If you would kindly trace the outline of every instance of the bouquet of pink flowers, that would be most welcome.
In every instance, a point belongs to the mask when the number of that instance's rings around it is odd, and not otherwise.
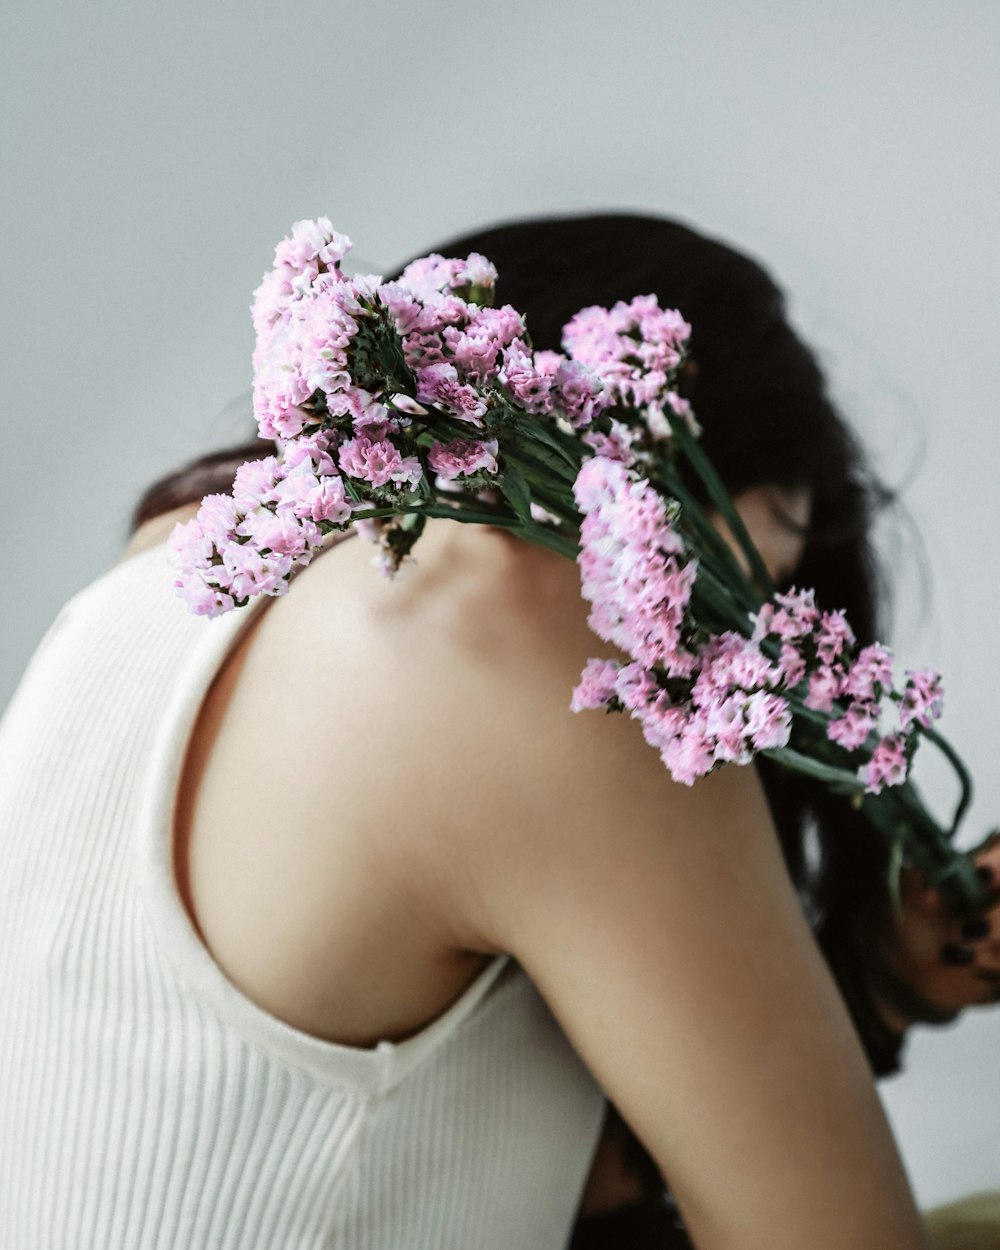
[[[397,282],[343,274],[339,265],[352,244],[323,219],[296,223],[255,295],[254,409],[262,437],[275,440],[278,454],[240,466],[231,493],[206,496],[196,518],[176,528],[170,541],[177,588],[194,612],[212,616],[246,604],[252,595],[280,595],[332,531],[354,528],[377,545],[376,564],[389,577],[409,558],[428,516],[501,526],[576,560],[593,632],[631,658],[589,660],[572,695],[570,708],[624,711],[636,719],[675,780],[687,784],[724,763],[745,764],[761,753],[850,797],[893,842],[897,864],[908,858],[962,911],[977,908],[982,892],[971,862],[950,844],[971,795],[963,764],[933,727],[943,708],[940,676],[932,670],[909,671],[897,687],[890,651],[879,644],[858,648],[844,612],[819,609],[809,589],[777,594],[729,496],[700,447],[695,417],[676,385],[691,330],[681,315],[650,296],[578,312],[564,328],[563,353],[533,350],[523,316],[511,306],[492,306],[496,269],[481,255],[452,260],[435,254],[409,264]],[[960,778],[962,799],[947,831],[928,813],[907,776],[923,737],[945,752]],[[691,472],[736,541],[736,552],[689,488]]]

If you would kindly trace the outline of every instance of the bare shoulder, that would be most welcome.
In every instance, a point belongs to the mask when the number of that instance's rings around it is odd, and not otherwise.
[[[658,763],[629,724],[612,725],[598,713],[575,716],[568,710],[572,689],[588,656],[608,652],[587,627],[587,605],[582,599],[574,562],[493,528],[432,520],[415,550],[415,561],[390,582],[371,568],[372,548],[359,538],[345,541],[318,556],[262,620],[240,676],[238,722],[284,730],[277,742],[272,731],[259,748],[301,787],[311,784],[320,825],[343,825],[349,802],[351,820],[364,825],[370,846],[406,887],[413,910],[423,912],[453,949],[495,954],[502,948],[486,923],[466,874],[487,870],[493,855],[532,853],[516,841],[559,810],[572,822],[572,804],[588,800],[577,779],[586,773],[592,789],[605,780],[609,813],[625,753],[651,774]],[[326,767],[327,787],[300,775],[308,766],[301,742],[325,742],[337,761]],[[345,798],[344,779],[374,777],[359,797]],[[549,828],[549,847],[555,855],[556,831]]]
[[[406,561],[397,577],[388,581],[372,568],[372,548],[364,542],[355,543],[349,560],[358,579],[354,589],[379,626],[388,629],[403,621],[409,631],[415,615],[419,622],[451,619],[453,626],[442,634],[450,646],[465,637],[464,626],[471,620],[501,612],[508,626],[518,617],[526,628],[543,624],[553,611],[561,611],[585,620],[575,563],[493,526],[430,518],[410,560]],[[342,582],[344,567],[335,569],[324,552],[299,580],[310,584],[310,597],[298,589],[301,610],[314,609],[327,600],[331,581]],[[453,612],[460,604],[463,610],[460,619]],[[432,637],[421,641],[432,645]]]
[[[505,708],[534,690],[545,669],[555,669],[563,706],[568,706],[570,688],[564,684],[580,657],[601,643],[588,631],[577,569],[571,561],[490,527],[432,518],[413,555],[394,580],[384,579],[372,566],[372,547],[360,539],[342,542],[322,553],[297,577],[279,610],[268,614],[261,631],[263,647],[285,655],[288,667],[305,664],[319,642],[341,654],[349,652],[366,685],[357,691],[370,701],[384,698],[407,728],[420,724],[424,717],[464,715],[471,723],[492,711],[502,717]],[[329,652],[331,673],[338,668],[335,654]],[[323,681],[310,664],[310,682]]]
[[[187,830],[190,904],[211,952],[237,986],[275,1015],[319,1035],[349,1041],[404,1035],[438,1013],[481,967],[489,948],[465,943],[458,922],[453,834],[459,823],[479,820],[482,779],[494,772],[480,723],[519,704],[526,709],[539,648],[526,623],[534,619],[532,555],[499,533],[446,521],[429,525],[414,563],[396,581],[386,582],[371,565],[373,549],[358,537],[337,541],[294,578],[288,592],[260,612],[235,646],[206,701],[194,747],[181,823]]]

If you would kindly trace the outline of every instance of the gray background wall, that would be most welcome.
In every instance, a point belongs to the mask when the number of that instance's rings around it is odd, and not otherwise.
[[[297,218],[325,214],[354,238],[359,256],[379,270],[468,226],[542,211],[621,207],[668,211],[763,258],[790,292],[796,322],[818,347],[835,389],[889,481],[900,487],[924,544],[931,589],[925,613],[911,536],[886,529],[882,541],[900,592],[894,641],[904,663],[936,663],[948,677],[947,728],[980,779],[969,835],[1000,817],[994,704],[999,696],[996,531],[1000,357],[996,345],[1000,250],[997,240],[1000,7],[991,0],[792,0],[502,4],[203,3],[93,0],[87,5],[43,1],[8,7],[0,71],[6,138],[2,225],[5,515],[0,707],[59,604],[118,557],[130,505],[145,482],[182,459],[243,435],[246,418],[228,404],[248,387],[252,338],[247,304],[277,241]],[[908,1072],[883,1090],[920,1198],[927,1203],[1000,1182],[1000,1013],[914,1038]],[[926,782],[936,800],[949,797],[933,770]]]

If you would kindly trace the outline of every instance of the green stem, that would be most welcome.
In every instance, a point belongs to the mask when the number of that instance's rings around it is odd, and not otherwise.
[[[441,504],[422,505],[415,507],[391,507],[367,509],[353,513],[352,519],[376,519],[415,514],[452,519],[465,523],[479,523],[517,529],[522,523],[512,515],[497,511],[480,510],[467,505],[463,507],[453,507]]]
[[[683,420],[670,415],[669,419],[674,438],[701,480],[710,498],[737,542],[746,558],[753,577],[765,598],[770,598],[774,593],[775,587],[762,559],[733,503],[732,499],[713,466]]]
[[[787,769],[823,782],[839,793],[846,794],[861,794],[864,788],[855,773],[814,759],[788,747],[766,750],[761,753]]]
[[[680,526],[696,539],[694,545],[699,554],[699,564],[710,557],[718,562],[724,572],[719,575],[730,580],[733,590],[746,604],[748,611],[756,611],[761,605],[761,594],[753,588],[734,552],[716,527],[704,513],[699,503],[683,483],[673,464],[668,461],[663,470],[663,486],[666,493],[675,499],[681,505]]]
[[[954,813],[948,836],[954,837],[971,803],[973,795],[973,784],[971,776],[963,761],[951,745],[939,732],[932,728],[920,728],[919,732],[941,752],[953,767],[958,778],[961,789],[961,794]]]

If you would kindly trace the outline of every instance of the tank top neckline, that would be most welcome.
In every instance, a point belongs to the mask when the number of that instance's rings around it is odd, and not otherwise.
[[[172,700],[163,711],[144,787],[135,844],[137,883],[145,914],[160,950],[201,1002],[228,1022],[246,1041],[332,1085],[348,1085],[371,1097],[387,1093],[437,1048],[472,1013],[512,958],[507,954],[496,956],[443,1012],[416,1033],[398,1042],[384,1040],[371,1047],[357,1047],[322,1039],[299,1030],[256,1005],[229,980],[201,940],[180,897],[173,869],[174,827],[179,784],[189,742],[210,685],[232,647],[269,600],[261,595],[245,607],[212,619],[192,618],[193,627],[200,630],[186,655]],[[101,587],[125,592],[134,578],[162,578],[170,591],[165,540],[114,565],[71,600],[67,607]],[[179,598],[167,597],[175,611],[188,614]]]

